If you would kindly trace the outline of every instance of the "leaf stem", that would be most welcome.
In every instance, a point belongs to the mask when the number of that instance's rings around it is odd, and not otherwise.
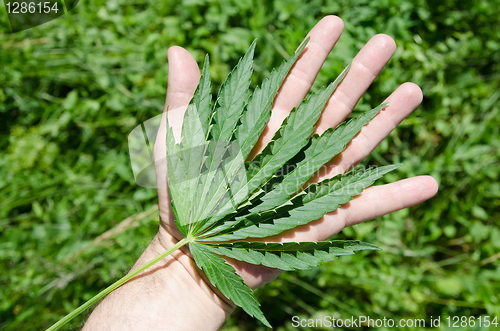
[[[169,249],[162,253],[132,272],[126,275],[105,289],[100,292],[92,298],[79,307],[74,310],[49,328],[45,331],[53,331],[57,330],[72,319],[78,315],[90,306],[104,297],[108,294],[128,281],[143,271],[186,244],[193,240],[192,236],[181,240],[176,244]]]

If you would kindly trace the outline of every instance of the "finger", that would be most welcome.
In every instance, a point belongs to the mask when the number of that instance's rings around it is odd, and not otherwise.
[[[332,236],[340,230],[337,225],[331,222],[336,220],[343,228],[354,225],[406,208],[413,206],[431,198],[437,193],[438,189],[437,181],[432,176],[417,176],[419,177],[408,178],[394,183],[377,186],[373,186],[367,189],[357,198],[335,211],[324,216],[328,224],[321,226],[317,229],[319,234],[321,230],[325,230],[325,235]]]
[[[183,115],[187,105],[193,96],[200,78],[200,70],[195,60],[189,52],[181,47],[174,46],[169,49],[167,54],[168,60],[168,65],[167,92],[164,113],[169,109],[168,118],[169,122],[175,131],[180,131]],[[165,157],[166,125],[165,118],[162,118],[161,124],[156,138],[154,150],[155,161]]]
[[[178,46],[174,46],[169,49],[167,54],[168,58],[168,66],[167,93],[165,106],[160,125],[155,142],[154,149],[155,169],[159,202],[160,216],[167,225],[174,220],[170,205],[170,199],[167,187],[166,156],[166,120],[165,116],[168,116],[169,123],[179,136],[184,112],[196,89],[200,76],[200,71],[196,62],[190,53],[186,50]]]
[[[329,54],[340,37],[343,30],[343,22],[338,16],[327,16],[320,20],[308,34],[304,40],[310,37],[309,42],[297,61],[292,68],[280,89],[274,103],[273,113],[275,110],[278,114],[281,112],[288,114],[292,108],[296,107],[306,96],[314,82],[318,73]]]
[[[379,143],[389,135],[391,131],[417,107],[421,102],[423,97],[421,89],[416,84],[410,83],[405,83],[396,89],[384,102],[389,102],[388,106],[370,121],[367,125],[363,127],[359,134],[349,143],[344,151],[325,165],[317,176],[310,181],[316,182],[325,178],[330,178],[340,173],[344,173],[366,157],[377,147]]]
[[[294,108],[305,98],[325,60],[339,38],[343,30],[343,22],[338,16],[326,16],[318,22],[305,38],[311,37],[308,44],[283,83],[274,101],[273,110],[272,115],[252,154],[254,155],[261,151],[265,145],[269,142],[274,134],[279,128],[283,120],[289,113]]]
[[[435,179],[430,176],[420,176],[402,180],[389,184],[369,187],[351,201],[332,212],[328,213],[318,220],[307,225],[300,227],[296,231],[288,233],[281,239],[284,241],[321,241],[329,238],[341,231],[345,227],[350,226],[385,215],[392,212],[416,205],[432,197],[437,193],[438,185]]]
[[[166,105],[173,109],[187,105],[193,96],[201,76],[199,67],[192,55],[184,48],[178,46],[174,46],[169,49],[167,54],[168,60],[168,72]]]
[[[199,81],[201,75],[200,70],[195,60],[189,52],[182,47],[174,46],[168,50],[169,69],[166,103],[166,107],[168,107],[168,121],[173,130],[174,136],[178,142],[181,136],[181,130],[184,113],[189,103],[193,96]]]
[[[335,127],[343,121],[350,113],[354,108],[359,100],[376,77],[394,54],[396,47],[394,40],[388,35],[380,34],[371,38],[365,46],[360,51],[353,60],[350,70],[330,99],[322,114],[315,132],[320,134],[331,127]]]

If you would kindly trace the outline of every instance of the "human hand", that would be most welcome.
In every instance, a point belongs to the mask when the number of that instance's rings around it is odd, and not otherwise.
[[[421,176],[378,187],[371,187],[347,204],[317,221],[268,239],[275,241],[320,241],[329,238],[348,226],[378,217],[397,210],[417,204],[433,196],[438,188],[433,177]],[[270,140],[292,108],[298,105],[306,96],[327,56],[340,36],[343,24],[339,17],[330,16],[321,20],[308,35],[312,38],[288,76],[275,100],[270,121],[252,153],[251,158],[262,150]],[[335,127],[347,117],[368,87],[394,53],[396,46],[392,38],[386,35],[375,35],[354,59],[350,71],[330,99],[319,121],[315,132],[320,134],[330,127]],[[320,179],[329,178],[339,173],[343,173],[360,162],[410,113],[420,104],[423,96],[419,87],[411,83],[404,83],[386,101],[390,105],[372,120],[351,142],[344,151],[328,164],[321,174],[311,180],[316,182]],[[175,47],[169,50],[169,85],[166,104],[169,108],[178,111],[189,104],[197,85],[200,76],[198,66],[190,54],[182,48]],[[160,182],[158,191],[161,217],[165,230],[179,240],[183,237],[176,229],[166,186],[166,173],[164,164],[158,163],[157,177]],[[280,271],[231,261],[250,286],[255,288],[275,277]],[[157,160],[165,157],[165,132],[163,128],[156,141]],[[175,128],[180,129],[182,118],[177,113],[175,117],[169,115],[169,122]]]
[[[123,297],[126,287],[136,283],[135,288],[142,293],[146,290],[148,306],[167,310],[162,314],[142,307],[141,316],[146,316],[151,326],[169,325],[169,329],[187,329],[200,327],[204,329],[218,328],[235,306],[221,295],[195,266],[187,247],[182,247],[136,281],[122,287],[112,295]],[[385,185],[370,187],[350,202],[314,222],[270,238],[265,241],[320,241],[331,237],[347,226],[354,225],[421,202],[433,196],[437,190],[437,182],[430,176],[420,176]],[[306,96],[327,56],[339,38],[344,25],[338,17],[329,16],[322,19],[308,35],[311,39],[284,82],[274,102],[271,119],[250,156],[255,156],[270,140],[292,108],[298,105]],[[337,126],[347,117],[368,87],[392,56],[396,46],[391,37],[384,35],[375,35],[354,58],[350,70],[330,99],[319,121],[315,132],[320,134],[328,128]],[[348,145],[344,151],[328,163],[321,173],[310,181],[316,181],[342,173],[360,162],[407,116],[420,104],[423,96],[419,87],[411,83],[404,83],[388,97],[389,106],[375,117]],[[193,57],[184,48],[172,47],[168,53],[169,72],[166,105],[170,126],[180,131],[183,111],[191,99],[200,78],[200,71]],[[158,234],[136,265],[139,265],[172,246],[183,237],[176,227],[168,196],[165,154],[166,122],[164,117],[155,144],[156,171],[161,225]],[[227,259],[250,287],[257,288],[278,276],[281,271]],[[197,320],[187,322],[186,316],[194,312]],[[138,303],[130,303],[130,310],[135,308]],[[140,291],[139,286],[147,289]]]

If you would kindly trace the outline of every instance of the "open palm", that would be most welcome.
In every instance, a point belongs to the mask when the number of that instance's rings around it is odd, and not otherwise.
[[[348,226],[378,217],[391,212],[417,204],[433,196],[437,190],[437,182],[430,176],[420,176],[381,186],[371,187],[348,203],[318,220],[306,225],[266,239],[268,241],[320,241],[329,238]],[[309,33],[310,41],[288,75],[275,99],[270,120],[250,156],[252,158],[261,151],[271,139],[289,112],[301,102],[307,94],[327,56],[339,38],[344,25],[338,17],[330,16],[322,19]],[[375,35],[354,59],[350,71],[329,100],[316,127],[315,133],[323,133],[326,129],[337,126],[347,117],[363,94],[394,53],[396,46],[392,38],[386,35]],[[315,182],[344,172],[360,162],[410,113],[420,104],[422,97],[421,89],[413,83],[404,83],[388,97],[389,106],[379,114],[349,143],[344,151],[328,163],[311,182]],[[173,47],[168,52],[169,68],[168,87],[165,112],[175,132],[179,132],[182,124],[183,112],[192,98],[200,77],[199,67],[189,52],[180,47]],[[166,250],[183,237],[176,227],[168,193],[165,160],[166,122],[164,117],[155,144],[156,169],[161,225],[157,240]],[[192,283],[187,290],[193,297],[202,296],[225,309],[231,304],[213,288],[194,264],[187,248],[183,247],[174,257],[179,269],[177,274],[175,267],[170,267],[183,282]],[[250,287],[255,288],[277,277],[281,271],[228,259]]]

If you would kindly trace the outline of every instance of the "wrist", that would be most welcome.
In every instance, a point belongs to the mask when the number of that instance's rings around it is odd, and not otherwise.
[[[169,330],[217,330],[224,322],[234,308],[221,299],[213,292],[211,287],[198,272],[193,261],[187,254],[187,247],[175,251],[138,275],[106,297],[94,310],[84,327],[83,331],[98,330],[156,330],[163,327]],[[175,245],[178,241],[160,226],[160,231],[151,242],[132,268],[131,272],[146,263]]]

